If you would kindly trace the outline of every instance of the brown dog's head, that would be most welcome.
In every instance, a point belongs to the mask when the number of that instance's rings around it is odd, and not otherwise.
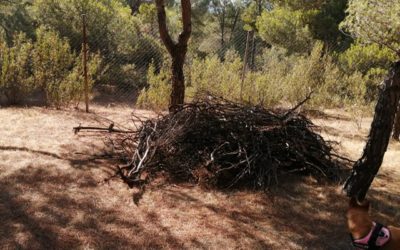
[[[355,198],[351,198],[349,202],[349,207],[347,211],[347,219],[348,225],[350,232],[353,236],[353,237],[358,238],[364,237],[370,231],[373,224],[372,220],[370,219],[369,212],[370,205],[369,201],[365,200],[362,202],[358,202]]]

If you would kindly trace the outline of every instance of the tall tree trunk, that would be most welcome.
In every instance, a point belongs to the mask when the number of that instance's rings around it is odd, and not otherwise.
[[[166,19],[165,7],[164,0],[156,0],[157,12],[159,29],[161,38],[168,51],[171,56],[172,60],[172,89],[170,99],[170,104],[169,109],[171,113],[180,105],[184,104],[185,89],[185,85],[183,68],[187,50],[187,46],[191,33],[191,4],[190,0],[181,0],[182,21],[183,25],[183,31],[180,33],[177,44],[173,41],[168,31]]]
[[[224,6],[222,11],[222,15],[220,24],[221,34],[221,47],[223,47],[225,43],[224,36],[225,38],[225,16],[226,12],[225,10],[225,6]]]
[[[367,192],[375,176],[378,172],[383,160],[390,138],[399,101],[400,93],[400,61],[394,64],[391,69],[389,74],[383,83],[375,109],[375,114],[372,122],[368,140],[361,158],[357,161],[353,167],[352,173],[346,181],[344,187],[349,197],[353,197],[360,201],[364,200]]]

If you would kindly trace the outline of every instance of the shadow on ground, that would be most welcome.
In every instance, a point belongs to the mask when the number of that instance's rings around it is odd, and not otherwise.
[[[312,249],[326,249],[330,241],[342,249],[347,245],[346,236],[343,229],[343,219],[338,211],[343,204],[336,194],[327,194],[326,198],[311,197],[316,194],[314,189],[309,190],[303,186],[287,185],[285,191],[272,191],[268,196],[261,194],[252,195],[246,192],[224,193],[209,191],[205,192],[197,187],[164,186],[148,191],[144,196],[139,207],[133,206],[131,201],[125,200],[132,194],[126,191],[117,193],[124,186],[112,187],[101,182],[95,172],[71,170],[61,171],[54,166],[50,166],[28,169],[15,173],[0,181],[0,217],[2,221],[0,236],[1,248],[46,249],[68,249],[86,246],[102,249],[115,248],[209,248],[215,246],[222,246],[225,241],[236,247],[250,247],[260,249],[274,248],[282,244],[287,244],[287,249],[298,249],[307,245]],[[329,206],[323,205],[328,199],[337,202]],[[179,231],[189,226],[186,232]],[[181,223],[189,223],[184,227]]]
[[[0,249],[72,249],[79,248],[102,249],[135,249],[139,248],[162,249],[310,249],[351,249],[344,216],[347,204],[347,200],[337,184],[319,183],[310,177],[281,178],[279,185],[265,192],[240,191],[226,192],[205,189],[184,184],[150,185],[139,200],[134,200],[140,190],[130,189],[118,179],[104,180],[115,172],[115,162],[111,159],[90,155],[91,152],[99,153],[102,148],[91,140],[61,134],[50,142],[60,141],[58,146],[48,151],[44,145],[39,148],[40,138],[31,138],[31,144],[0,146],[0,153],[6,163],[0,161]],[[400,176],[392,173],[383,171],[369,194],[373,208],[373,218],[388,224],[398,224],[400,219],[400,197],[395,184]],[[97,123],[108,124],[108,120],[102,120]],[[10,145],[14,142],[10,136]],[[24,160],[30,164],[18,162]],[[18,130],[15,136],[22,132]],[[78,154],[72,152],[84,152]]]
[[[113,181],[109,184],[102,182],[101,178],[88,168],[78,170],[74,168],[62,171],[51,165],[45,167],[26,169],[0,180],[0,218],[2,222],[0,233],[0,248],[45,249],[68,249],[88,246],[98,249],[121,248],[200,248],[221,247],[225,244],[233,248],[280,249],[316,249],[350,249],[344,218],[346,200],[336,186],[316,184],[308,176],[300,183],[292,179],[282,183],[266,193],[253,193],[245,191],[229,192],[218,192],[194,187],[171,185],[149,187],[139,205],[133,205],[131,191],[118,181]],[[399,218],[400,196],[373,190],[370,195],[376,204],[374,213],[386,223],[394,223],[393,219]],[[104,162],[94,162],[91,167],[108,165]],[[101,169],[110,174],[113,167]]]

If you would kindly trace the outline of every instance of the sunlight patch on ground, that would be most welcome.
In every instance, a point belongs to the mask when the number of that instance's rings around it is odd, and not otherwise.
[[[117,178],[105,183],[104,179],[114,173],[116,163],[108,160],[88,160],[90,155],[102,153],[105,149],[101,134],[73,135],[72,128],[80,123],[107,127],[112,119],[126,128],[132,125],[129,108],[119,106],[111,108],[93,107],[94,113],[90,114],[74,111],[61,111],[39,108],[14,108],[0,109],[0,118],[4,123],[4,129],[0,131],[0,216],[2,222],[0,229],[0,248],[59,248],[63,249],[76,248],[187,248],[216,249],[220,248],[261,249],[302,249],[347,249],[349,245],[344,216],[347,200],[337,185],[319,183],[311,177],[304,177],[301,184],[291,180],[283,181],[265,193],[246,191],[226,192],[209,190],[197,186],[185,185],[150,185],[138,201],[133,201],[138,189],[130,189]],[[400,203],[398,184],[400,177],[398,166],[400,156],[396,153],[400,147],[398,143],[392,143],[385,158],[384,165],[370,192],[374,205],[374,214],[385,223],[398,223]],[[357,159],[362,152],[371,120],[363,119],[360,127],[344,113],[327,112],[332,117],[312,119],[320,126],[326,139],[339,141],[338,151],[353,159]],[[151,117],[152,112],[138,111],[144,117]]]

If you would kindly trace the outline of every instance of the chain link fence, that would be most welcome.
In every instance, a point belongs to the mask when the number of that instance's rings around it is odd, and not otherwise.
[[[127,104],[131,106],[135,105],[138,97],[142,89],[146,89],[149,84],[148,80],[149,70],[154,70],[155,74],[159,74],[162,69],[169,70],[170,64],[170,57],[160,39],[157,25],[150,27],[144,28],[145,32],[141,30],[138,35],[140,38],[136,45],[135,52],[131,54],[129,58],[106,51],[103,47],[102,39],[94,39],[89,36],[88,41],[88,45],[90,52],[95,53],[99,50],[103,55],[104,60],[102,66],[102,70],[94,86],[91,102],[105,105],[118,103]],[[243,72],[244,72],[254,67],[255,61],[254,57],[256,50],[254,41],[249,41],[248,32],[242,30],[237,32],[234,37],[230,37],[227,42],[221,42],[221,38],[217,37],[211,37],[209,41],[205,41],[200,44],[200,49],[196,49],[189,43],[189,47],[186,58],[186,63],[185,67],[192,67],[194,58],[203,58],[215,56],[223,60],[225,53],[230,50],[234,51],[239,54],[242,59],[245,56],[246,44],[248,44],[248,50],[252,50],[253,53],[247,55],[248,58],[246,70],[243,66]],[[190,85],[191,78],[190,71],[185,70],[185,77],[187,84]],[[154,68],[150,69],[151,65]],[[81,43],[76,42],[77,45]]]

